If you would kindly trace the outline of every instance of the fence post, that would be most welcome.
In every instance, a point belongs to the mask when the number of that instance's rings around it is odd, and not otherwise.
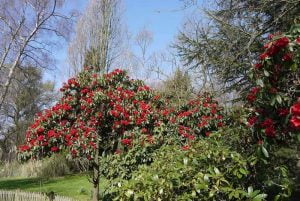
[[[46,194],[50,201],[54,201],[55,197],[55,193],[52,191],[51,191],[47,193]]]

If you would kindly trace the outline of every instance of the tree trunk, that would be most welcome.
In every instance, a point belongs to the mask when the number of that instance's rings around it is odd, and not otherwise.
[[[97,162],[97,164],[96,163],[93,168],[93,192],[92,201],[99,201],[100,196],[99,195],[99,166],[98,164],[100,162]],[[98,156],[96,159],[95,157],[95,164],[96,162],[97,159],[98,161]]]
[[[92,201],[99,201],[100,197],[99,192],[99,182],[100,178],[99,161],[99,139],[97,136],[96,141],[96,151],[93,164],[93,176],[92,180],[93,184],[93,192]]]

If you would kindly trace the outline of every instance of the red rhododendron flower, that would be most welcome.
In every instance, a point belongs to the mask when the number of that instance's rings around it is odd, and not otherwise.
[[[267,58],[268,57],[270,56],[266,53],[264,53],[259,56],[260,60],[263,60]]]
[[[39,141],[43,141],[45,139],[44,136],[45,135],[42,135],[38,136],[37,140]]]
[[[190,149],[191,148],[187,145],[183,146],[180,148],[184,151],[186,151]]]
[[[248,124],[249,126],[253,126],[257,121],[258,117],[256,116],[252,116],[254,117],[250,117],[248,120]]]
[[[89,141],[89,145],[94,149],[96,149],[96,143],[91,141],[90,143]]]
[[[208,124],[207,121],[203,121],[197,125],[200,129],[201,128],[207,125]]]
[[[269,56],[273,56],[277,54],[280,50],[280,48],[278,46],[274,45],[272,45],[272,47],[271,45],[267,51],[267,53]]]
[[[169,114],[169,110],[167,109],[166,109],[162,111],[162,115],[165,116],[167,116]]]
[[[293,56],[292,55],[291,53],[287,53],[283,55],[282,60],[285,61],[291,61]]]
[[[125,138],[121,140],[121,143],[124,145],[129,145],[127,146],[131,145],[132,141],[132,139]]]
[[[55,146],[53,147],[51,147],[51,151],[54,152],[60,151],[59,150],[59,148]]]
[[[267,127],[265,130],[265,132],[266,136],[271,137],[275,137],[275,130],[273,126],[269,126],[271,127]]]
[[[258,87],[254,87],[249,91],[255,95],[258,93],[260,92],[258,91],[262,90]]]
[[[153,100],[159,100],[160,96],[158,95],[157,95],[153,97]]]
[[[121,124],[125,126],[129,125],[131,123],[129,121],[125,120],[121,120]]]
[[[72,155],[75,156],[76,156],[78,152],[76,151],[78,150],[72,149],[71,152]]]
[[[300,38],[299,36],[296,40],[296,43],[300,44]]]
[[[142,127],[141,132],[145,134],[146,133],[149,131],[145,128],[143,128]]]
[[[279,116],[287,116],[289,114],[289,110],[285,108],[279,108],[277,112]]]
[[[256,99],[256,95],[254,95],[251,93],[249,94],[248,94],[246,98],[247,98],[247,100],[251,103],[255,101]]]
[[[190,140],[195,140],[195,136],[193,135],[189,135],[188,138]]]
[[[30,147],[27,145],[21,145],[19,148],[20,151],[25,151],[30,150]]]
[[[205,136],[208,137],[210,136],[211,132],[207,131],[209,132],[205,132]]]
[[[268,118],[264,120],[261,124],[261,125],[263,128],[272,127],[274,123],[272,119]]]
[[[111,110],[110,113],[113,117],[118,118],[119,116],[119,112],[115,110]]]
[[[290,121],[290,122],[294,128],[299,129],[300,129],[300,116],[293,116]]]
[[[282,48],[286,47],[289,43],[289,38],[287,37],[283,37],[279,39],[275,42],[275,45],[280,48]]]
[[[53,130],[49,130],[47,134],[48,138],[51,138],[56,136],[56,132]]]
[[[262,68],[262,64],[260,63],[258,63],[253,66],[257,69],[261,69]]]
[[[299,115],[300,117],[300,102],[297,103],[296,103],[291,107],[291,111],[292,115]]]
[[[273,44],[271,42],[264,44],[263,48],[264,47],[266,49],[267,49]]]
[[[39,127],[41,128],[38,128],[37,133],[43,133],[44,132],[44,128],[43,127]]]
[[[36,141],[36,139],[32,139],[31,141],[30,139],[30,143],[29,141],[30,145],[33,145],[31,146],[35,145]]]
[[[79,92],[82,94],[87,94],[90,90],[86,88],[84,88]]]

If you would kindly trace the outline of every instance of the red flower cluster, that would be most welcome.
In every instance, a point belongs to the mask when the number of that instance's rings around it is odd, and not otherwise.
[[[252,103],[256,100],[257,94],[258,93],[260,92],[260,88],[258,87],[253,87],[250,91],[246,98],[247,98],[247,100],[251,103]]]
[[[285,37],[282,37],[275,41],[271,42],[266,45],[265,46],[266,50],[267,49],[264,53],[260,55],[260,59],[263,60],[269,57],[271,57],[277,54],[281,49],[286,47],[289,43],[289,38]]]
[[[265,119],[261,124],[261,127],[264,128],[265,128],[265,133],[267,137],[275,137],[275,128],[273,120],[269,118]]]
[[[291,107],[291,111],[292,117],[290,120],[291,125],[295,128],[298,129],[300,129],[300,101],[296,103]]]
[[[197,135],[198,136],[204,136],[208,137],[207,133],[218,130],[221,127],[223,127],[224,123],[222,112],[222,108],[218,104],[208,93],[206,93],[193,100],[191,100],[185,105],[180,108],[185,108],[185,110],[180,110],[175,113],[176,117],[174,123],[173,120],[175,119],[170,118],[170,122],[173,124],[178,124],[178,133],[182,138],[188,142],[195,139]],[[172,116],[172,114],[169,115]]]
[[[255,135],[254,136],[257,140],[262,139],[266,140],[266,137],[276,138],[276,140],[283,140],[287,141],[290,137],[293,137],[294,130],[300,128],[300,105],[299,101],[292,106],[291,103],[297,98],[298,94],[295,92],[290,90],[291,86],[291,83],[297,83],[292,79],[297,79],[294,75],[299,73],[299,59],[298,54],[300,47],[300,37],[293,33],[289,33],[285,36],[281,36],[277,35],[275,40],[273,35],[268,36],[271,41],[264,45],[265,50],[259,57],[259,61],[251,71],[251,78],[255,87],[247,94],[245,98],[249,104],[253,109],[248,119],[248,126],[253,126]],[[289,113],[291,113],[290,124],[286,124]],[[299,85],[295,85],[296,91],[298,90]],[[290,135],[282,135],[288,133]],[[273,139],[271,142],[275,142]]]
[[[122,144],[127,146],[131,146],[132,142],[132,139],[124,138],[126,139],[122,139],[121,142]]]
[[[248,125],[251,126],[252,126],[257,122],[258,118],[257,116],[253,116],[249,118],[248,119]]]

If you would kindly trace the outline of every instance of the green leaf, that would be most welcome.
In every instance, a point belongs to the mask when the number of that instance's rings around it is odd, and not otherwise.
[[[216,167],[214,167],[214,171],[217,175],[221,173],[220,172],[218,168]]]
[[[268,152],[264,146],[261,147],[263,153],[266,158],[270,157],[269,156]]]
[[[282,102],[282,99],[280,95],[276,95],[276,99],[279,104],[283,103]]]
[[[209,177],[206,173],[204,176],[204,181],[208,181],[209,183]]]
[[[256,81],[257,85],[262,86],[260,87],[264,87],[264,84],[262,79],[257,79]]]
[[[281,196],[280,195],[276,195],[274,199],[274,201],[278,201],[279,200]]]
[[[239,169],[240,173],[241,173],[245,175],[247,174],[247,171],[243,168],[241,168]]]
[[[264,75],[267,77],[271,76],[270,75],[268,71],[266,70],[264,70]]]
[[[131,197],[132,194],[133,196],[134,192],[133,191],[129,189],[130,190],[127,190],[125,194],[127,197]]]
[[[248,195],[250,195],[253,191],[253,187],[251,186],[249,186],[248,189]]]
[[[297,139],[300,143],[300,133],[298,134],[297,135]]]
[[[271,101],[270,105],[273,106],[275,105],[276,98],[274,96],[271,100]]]
[[[267,196],[267,194],[260,194],[256,196],[253,198],[253,201],[260,201],[264,200]]]
[[[210,191],[209,193],[209,197],[213,197],[215,193],[215,191]]]
[[[249,74],[249,78],[252,79],[253,79],[254,76],[253,71],[250,71]]]
[[[296,71],[298,67],[296,63],[293,63],[290,67],[290,68],[292,71]]]
[[[183,160],[184,165],[187,165],[188,163],[188,158],[185,157]]]

